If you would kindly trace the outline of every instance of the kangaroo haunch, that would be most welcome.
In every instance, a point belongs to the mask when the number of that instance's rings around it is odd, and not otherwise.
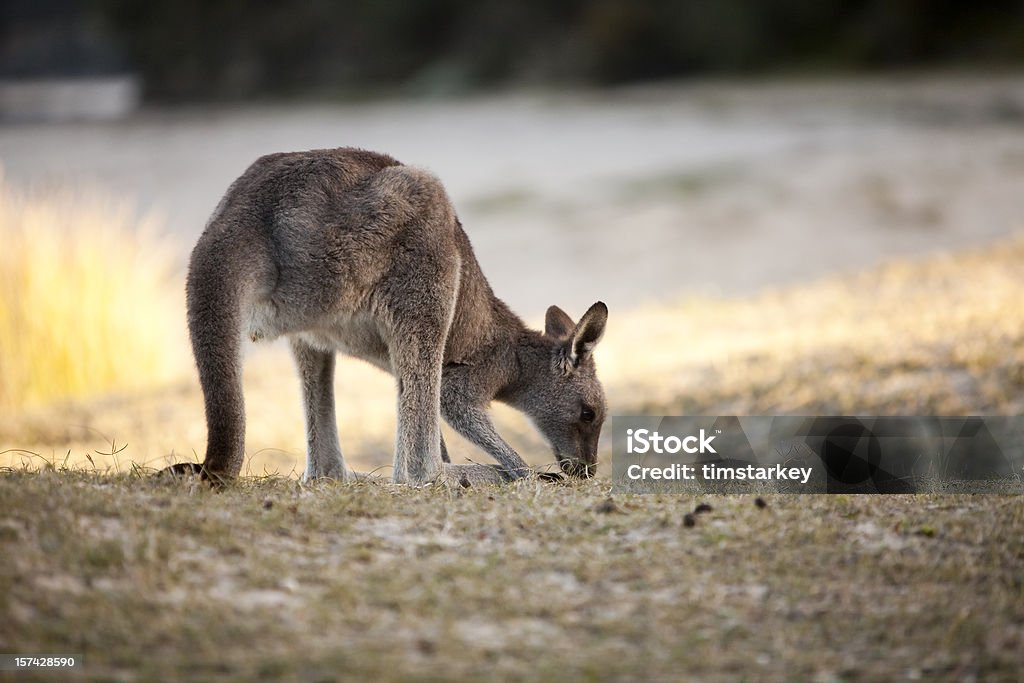
[[[209,439],[202,467],[180,463],[172,471],[197,469],[208,479],[221,480],[238,476],[244,457],[245,418],[240,350],[243,334],[257,340],[288,336],[302,385],[308,443],[306,477],[350,478],[338,441],[333,391],[335,351],[361,358],[397,378],[398,418],[393,481],[420,483],[451,475],[462,481],[473,467],[450,465],[439,425],[439,418],[496,459],[503,479],[516,479],[532,472],[521,457],[497,433],[486,411],[491,400],[503,401],[527,414],[551,445],[564,473],[591,477],[596,465],[598,438],[607,408],[592,356],[607,322],[607,307],[598,301],[576,323],[556,305],[548,308],[544,333],[531,330],[491,291],[442,184],[429,172],[404,165],[388,156],[350,148],[264,155],[230,186],[192,252],[187,281],[188,324],[205,403]]]

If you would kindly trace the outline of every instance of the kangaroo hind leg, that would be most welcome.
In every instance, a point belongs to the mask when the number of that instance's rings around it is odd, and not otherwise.
[[[349,479],[349,473],[342,456],[337,429],[333,382],[335,365],[335,353],[317,349],[297,337],[290,337],[291,347],[301,382],[307,434],[307,462],[304,477],[307,481],[316,478]]]

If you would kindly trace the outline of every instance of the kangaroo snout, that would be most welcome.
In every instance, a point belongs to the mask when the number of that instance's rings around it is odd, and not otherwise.
[[[571,429],[573,433],[566,441],[570,442],[572,446],[571,450],[560,447],[556,444],[554,448],[556,458],[563,473],[570,477],[583,478],[591,478],[596,474],[598,459],[598,446],[600,434],[601,424],[597,422],[595,414],[595,420],[589,423],[582,422]]]

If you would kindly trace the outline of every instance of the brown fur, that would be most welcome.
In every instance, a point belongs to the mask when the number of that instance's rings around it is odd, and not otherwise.
[[[334,352],[339,351],[366,360],[397,377],[398,421],[393,480],[420,484],[444,476],[463,482],[469,475],[489,479],[480,468],[448,466],[438,416],[497,460],[503,477],[518,478],[531,473],[523,460],[497,433],[486,411],[490,400],[501,400],[528,414],[550,443],[565,473],[590,477],[596,462],[598,437],[605,414],[605,400],[591,354],[605,327],[608,309],[599,301],[576,324],[554,305],[548,311],[545,333],[529,330],[491,290],[441,183],[426,171],[402,165],[391,157],[351,148],[268,155],[257,160],[228,190],[192,252],[187,285],[189,329],[205,401],[209,439],[202,474],[217,481],[238,476],[244,456],[245,419],[241,367],[241,341],[244,334],[256,341],[286,335],[290,340],[303,390],[308,440],[307,477],[349,478],[338,441],[333,394]]]

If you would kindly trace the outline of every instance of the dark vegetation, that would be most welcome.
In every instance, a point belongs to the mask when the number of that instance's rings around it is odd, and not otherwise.
[[[81,5],[67,0],[13,0],[0,9],[0,72],[109,70],[118,68],[141,72],[150,99],[237,99],[257,96],[322,95],[399,91],[425,94],[455,92],[490,86],[533,84],[608,84],[692,75],[923,67],[1012,65],[1024,58],[1024,4],[1011,0],[976,3],[906,0],[623,0],[503,1],[435,0],[413,3],[391,0],[336,3],[323,0],[288,2],[91,0]]]

